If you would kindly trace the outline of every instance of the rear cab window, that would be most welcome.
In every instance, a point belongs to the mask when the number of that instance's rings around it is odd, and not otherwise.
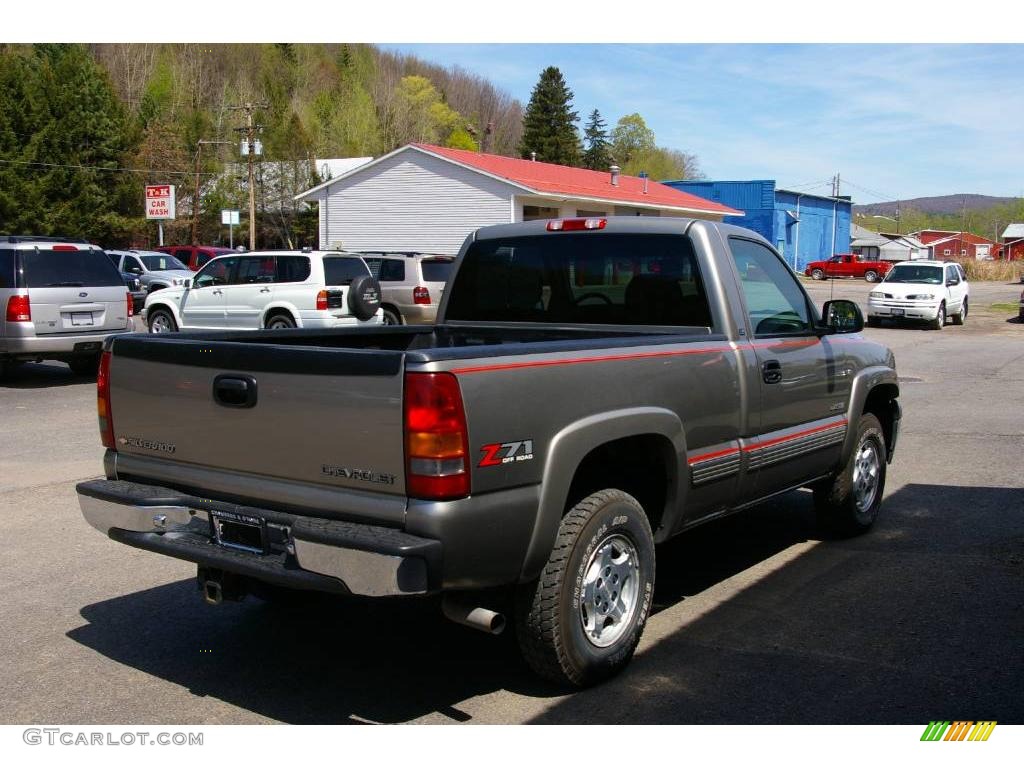
[[[121,274],[104,252],[97,249],[55,250],[47,248],[19,249],[19,265],[18,286],[28,288],[71,287],[106,287],[123,285]]]
[[[712,320],[703,282],[690,238],[679,235],[563,233],[556,236],[542,235],[478,240],[471,244],[455,277],[445,318],[450,321],[481,322],[526,322],[568,324],[679,326],[711,329]]]
[[[323,257],[325,285],[330,286],[347,286],[358,276],[367,276],[371,274],[366,264],[361,259],[341,256]]]

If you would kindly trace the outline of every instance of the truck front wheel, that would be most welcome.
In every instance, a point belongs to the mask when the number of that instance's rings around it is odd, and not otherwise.
[[[641,505],[631,495],[616,489],[607,489],[592,494],[575,505],[562,520],[552,553],[539,579],[521,586],[517,595],[516,624],[518,642],[528,664],[540,675],[559,684],[584,688],[612,676],[628,664],[642,635],[653,596],[655,569],[655,551],[650,525]]]
[[[823,270],[816,268],[811,271],[811,277],[816,280],[825,280],[825,274]]]
[[[865,280],[870,283],[875,283],[878,279],[878,273],[874,270],[867,270],[865,273]]]
[[[857,433],[853,451],[845,467],[831,479],[824,481],[813,488],[815,506],[819,522],[825,527],[841,535],[854,535],[866,532],[873,525],[881,505],[886,476],[886,443],[881,425],[877,417],[870,413],[864,413],[856,425]]]

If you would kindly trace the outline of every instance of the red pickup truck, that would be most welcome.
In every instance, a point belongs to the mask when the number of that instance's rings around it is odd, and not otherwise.
[[[808,263],[804,274],[818,280],[823,280],[829,277],[849,277],[862,278],[869,282],[876,282],[886,275],[892,266],[892,262],[869,260],[858,254],[835,254],[831,259]]]

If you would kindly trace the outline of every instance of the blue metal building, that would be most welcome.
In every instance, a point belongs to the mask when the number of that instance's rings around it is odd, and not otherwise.
[[[849,252],[852,208],[852,201],[847,197],[820,196],[777,188],[775,180],[727,181],[706,181],[663,181],[665,185],[744,211],[744,217],[728,217],[727,222],[754,230],[770,241],[797,271],[802,271],[808,262],[828,258],[834,254]]]

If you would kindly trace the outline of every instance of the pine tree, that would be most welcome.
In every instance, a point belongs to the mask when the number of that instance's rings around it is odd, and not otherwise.
[[[584,140],[586,147],[582,157],[582,164],[584,168],[595,170],[607,170],[612,163],[609,141],[605,123],[598,110],[594,109],[589,118],[585,129]]]
[[[532,152],[536,152],[538,161],[574,166],[580,165],[581,147],[576,124],[579,114],[571,109],[573,94],[567,86],[559,69],[555,67],[548,67],[541,74],[538,82],[533,91],[523,119],[523,133],[519,148],[520,155],[524,158],[530,158]]]
[[[42,44],[26,49],[6,49],[0,53],[0,111],[6,116],[0,122],[0,158],[7,161],[0,170],[0,222],[7,232],[83,237],[103,243],[125,231],[132,202],[141,208],[142,186],[118,171],[128,147],[127,121],[107,74],[93,61],[84,45]]]

